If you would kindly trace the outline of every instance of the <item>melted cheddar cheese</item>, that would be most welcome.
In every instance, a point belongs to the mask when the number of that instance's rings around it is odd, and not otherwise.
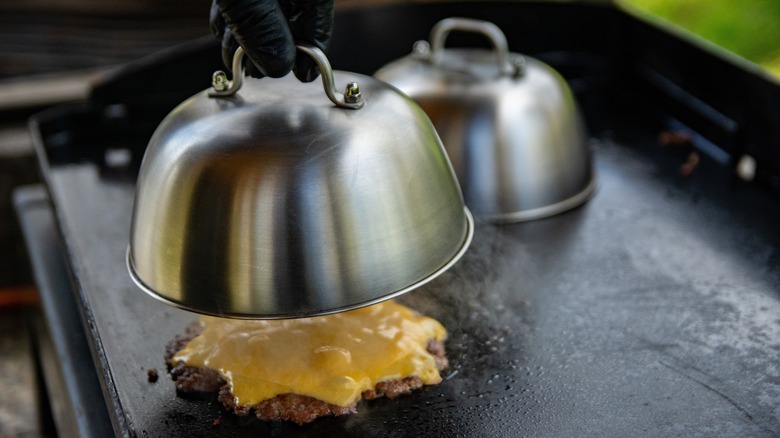
[[[230,386],[238,405],[251,406],[280,394],[291,393],[310,396],[334,405],[347,406],[357,401],[365,390],[372,389],[380,382],[418,376],[424,384],[439,384],[441,378],[433,356],[426,349],[429,340],[443,341],[446,336],[446,329],[435,319],[419,315],[410,309],[393,301],[383,303],[347,312],[318,317],[284,320],[238,320],[204,316],[200,318],[202,333],[174,356],[173,362],[195,367],[205,367],[218,371]]]

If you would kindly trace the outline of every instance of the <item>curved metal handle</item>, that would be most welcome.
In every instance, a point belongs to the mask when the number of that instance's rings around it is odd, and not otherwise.
[[[315,61],[320,70],[324,90],[328,98],[339,107],[353,109],[359,109],[363,107],[365,102],[360,93],[358,84],[353,82],[347,84],[345,94],[336,92],[332,69],[328,59],[321,49],[314,46],[306,45],[296,45],[297,49],[309,56]]]
[[[327,97],[338,107],[350,109],[361,109],[366,103],[362,96],[357,83],[351,82],[347,84],[345,94],[338,93],[335,88],[332,68],[325,54],[318,47],[306,45],[297,45],[297,49],[313,59],[317,65],[321,73],[323,88]],[[208,92],[208,97],[231,97],[243,86],[243,67],[244,49],[239,46],[234,55],[232,64],[233,76],[232,81],[228,81],[224,72],[220,71],[215,72],[212,77],[212,83],[213,89]]]
[[[212,89],[208,93],[208,97],[228,97],[232,96],[240,89],[243,84],[244,71],[243,66],[244,50],[240,45],[234,54],[232,65],[233,77],[232,81],[228,81],[226,75],[223,71],[219,70],[213,73],[212,78]]]
[[[491,42],[496,52],[498,63],[503,73],[512,73],[514,70],[509,61],[509,55],[508,44],[505,36],[498,26],[490,22],[466,18],[453,17],[441,20],[432,28],[430,36],[431,52],[431,58],[433,63],[438,63],[444,48],[445,41],[451,31],[460,31],[480,34],[487,37]]]

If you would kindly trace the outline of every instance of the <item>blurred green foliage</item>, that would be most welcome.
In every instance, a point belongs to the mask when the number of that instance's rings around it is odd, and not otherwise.
[[[689,30],[718,45],[768,69],[780,77],[780,0],[620,0],[624,3],[658,16]]]

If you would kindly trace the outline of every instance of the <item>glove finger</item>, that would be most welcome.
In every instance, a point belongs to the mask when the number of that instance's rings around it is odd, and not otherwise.
[[[221,54],[223,63],[228,71],[232,71],[232,59],[238,44],[232,36],[232,34],[229,29],[215,0],[211,5],[209,20],[211,30],[217,40],[221,42]]]
[[[286,75],[292,68],[295,58],[295,49],[292,37],[284,16],[276,0],[216,0],[225,20],[235,39],[244,49],[249,57],[253,61],[260,73],[272,77],[280,77]]]
[[[213,34],[217,40],[222,41],[225,32],[226,24],[217,4],[214,0],[211,5],[210,13],[209,18],[210,27]]]
[[[326,52],[330,44],[333,26],[333,0],[291,0],[284,4],[293,38],[296,44],[307,44],[315,46]],[[306,82],[314,80],[319,74],[319,70],[315,62],[308,56],[298,54],[293,69],[294,73],[299,80]]]
[[[316,79],[320,74],[319,68],[313,59],[311,59],[308,55],[298,54],[293,69],[294,75],[302,82],[310,82]]]
[[[222,60],[224,65],[228,71],[232,71],[232,60],[235,52],[239,46],[238,43],[233,36],[230,28],[225,27],[222,33],[223,34],[221,42]]]
[[[230,29],[225,27],[222,43],[222,56],[223,64],[226,66],[227,70],[232,72],[232,64],[235,53],[239,46],[238,42],[234,38]],[[244,73],[252,77],[259,78],[265,77],[260,70],[250,58],[244,58],[243,63]]]
[[[250,58],[246,58],[244,62],[244,70],[246,75],[256,78],[261,78],[265,76],[258,66]]]

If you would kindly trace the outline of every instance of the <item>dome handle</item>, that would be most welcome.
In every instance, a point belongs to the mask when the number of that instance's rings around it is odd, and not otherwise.
[[[519,66],[510,56],[507,40],[504,34],[497,25],[490,22],[474,19],[455,17],[440,20],[432,29],[430,35],[430,60],[435,64],[439,63],[444,49],[445,41],[452,31],[459,31],[480,34],[488,38],[493,46],[496,53],[498,63],[502,73],[517,75]]]
[[[348,83],[344,94],[336,91],[332,68],[326,55],[318,47],[307,45],[297,45],[297,49],[313,59],[317,65],[321,73],[323,88],[327,97],[338,107],[350,109],[358,109],[364,107],[365,101],[360,92],[358,84],[353,82]],[[226,73],[219,71],[215,72],[212,77],[212,89],[208,93],[208,97],[229,97],[235,95],[243,84],[243,62],[245,51],[239,46],[234,55],[232,65],[233,79],[228,82]]]

